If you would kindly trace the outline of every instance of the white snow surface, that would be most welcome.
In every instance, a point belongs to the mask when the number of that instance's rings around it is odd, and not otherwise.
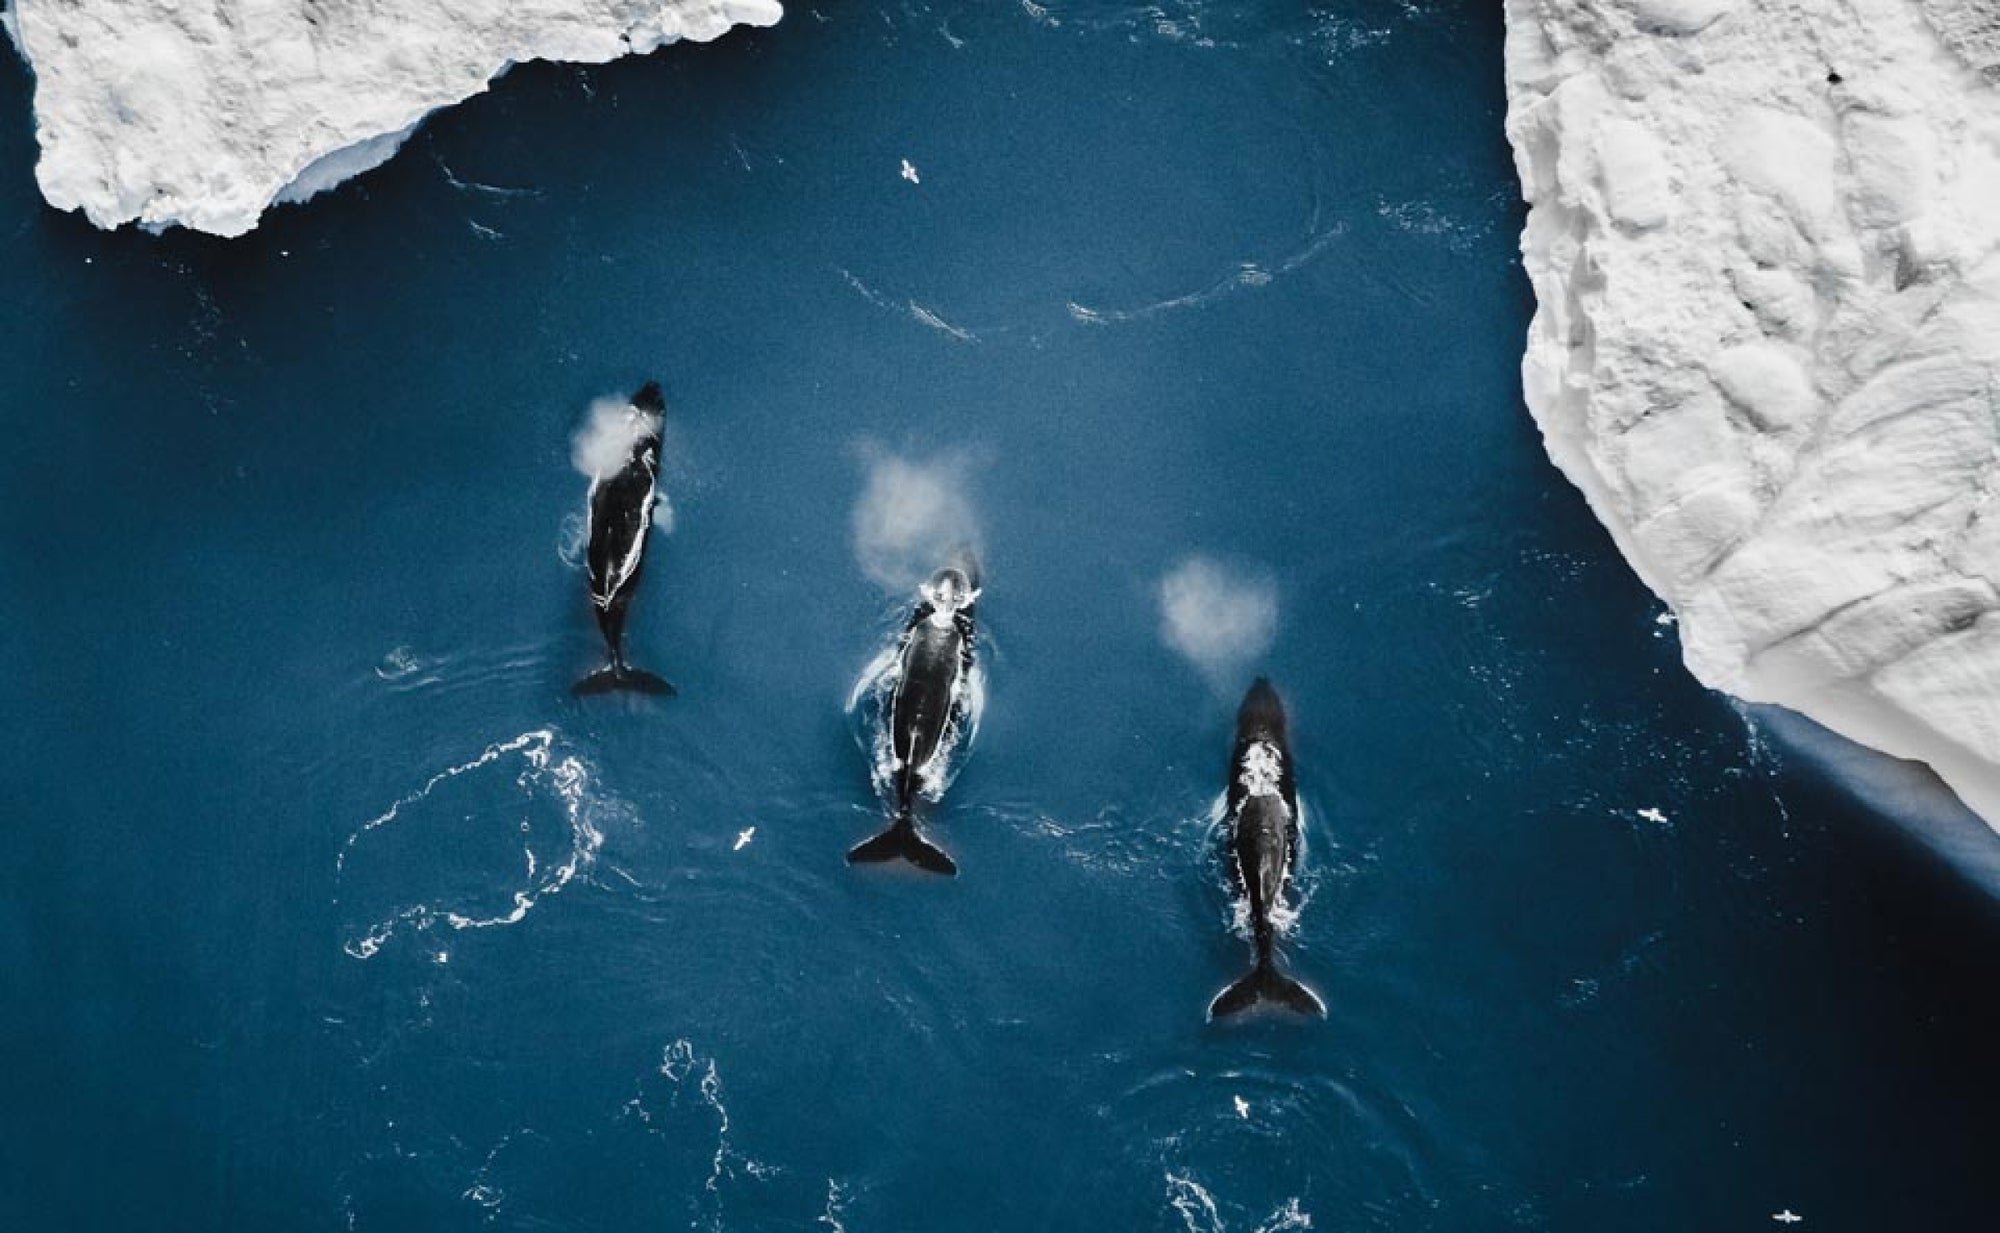
[[[1990,826],[2000,822],[2000,396],[2000,9],[1989,0],[1507,0],[1508,133],[1530,208],[1521,251],[1539,303],[1523,362],[1525,395],[1555,462],[1581,489],[1636,571],[1677,613],[1688,667],[1710,688],[1801,712],[1852,740],[1932,766]]]
[[[387,160],[428,113],[477,94],[514,63],[538,59],[600,63],[683,39],[710,41],[738,24],[769,26],[782,15],[775,0],[14,0],[10,33],[34,71],[39,183],[48,202],[109,229],[133,221],[153,230],[178,225],[229,237],[248,232],[275,200],[300,200]]]

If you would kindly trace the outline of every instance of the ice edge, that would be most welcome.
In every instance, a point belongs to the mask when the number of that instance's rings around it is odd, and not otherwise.
[[[177,226],[227,237],[253,230],[271,204],[303,200],[387,161],[427,116],[482,92],[513,64],[533,60],[594,63],[648,53],[678,40],[710,41],[738,26],[772,26],[783,14],[777,0],[519,0],[467,21],[465,6],[427,0],[382,7],[283,6],[228,0],[201,6],[15,0],[3,19],[11,40],[33,72],[39,185],[52,207],[80,211],[105,230],[133,222],[153,231]]]
[[[1637,574],[1678,613],[1687,665],[1702,683],[1747,701],[1788,707],[1863,745],[1930,766],[1990,827],[2000,819],[2000,506],[1988,511],[2000,459],[2000,224],[1979,203],[2000,192],[2000,27],[1963,0],[1864,0],[1812,19],[1733,0],[1630,0],[1614,7],[1561,0],[1507,0],[1508,133],[1529,207],[1521,253],[1538,301],[1523,360],[1523,392],[1553,461],[1580,490]]]

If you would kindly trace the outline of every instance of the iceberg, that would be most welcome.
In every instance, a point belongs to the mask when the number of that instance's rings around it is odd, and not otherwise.
[[[222,236],[243,235],[276,202],[302,200],[388,160],[428,114],[477,94],[513,64],[535,59],[599,63],[685,39],[708,42],[738,25],[772,26],[783,13],[777,0],[402,0],[387,5],[340,0],[160,0],[15,0],[4,26],[34,73],[39,187],[52,206],[81,211],[97,226],[185,227]]]
[[[1984,0],[1849,0],[1841,5],[1766,5],[1744,0],[1506,0],[1507,129],[1529,210],[1520,249],[1538,302],[1523,360],[1524,395],[1554,461],[1579,488],[1639,575],[1677,613],[1687,667],[1709,688],[1802,713],[1855,742],[1930,766],[1987,824],[2000,826],[2000,308],[2000,18]]]

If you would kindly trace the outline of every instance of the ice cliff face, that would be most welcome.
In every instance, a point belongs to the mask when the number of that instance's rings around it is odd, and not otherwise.
[[[738,24],[771,25],[781,16],[778,0],[115,0],[15,0],[10,32],[34,71],[41,191],[58,208],[79,209],[104,228],[135,221],[149,227],[181,225],[221,235],[246,233],[274,201],[300,199],[387,160],[427,113],[477,94],[513,63],[533,59],[602,62],[685,38],[707,42]]]
[[[1525,393],[1555,461],[1582,490],[1639,574],[1678,612],[1688,667],[1709,687],[1803,712],[1856,741],[1932,765],[1989,824],[2000,821],[2000,270],[2000,10],[1984,0],[1507,0],[1508,133],[1531,208],[1521,248],[1539,303],[1524,362]]]

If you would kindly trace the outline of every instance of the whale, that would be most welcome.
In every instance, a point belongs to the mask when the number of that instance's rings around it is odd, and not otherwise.
[[[928,784],[941,782],[944,762],[951,757],[974,718],[976,605],[980,593],[979,568],[968,559],[940,569],[924,584],[887,669],[888,792],[894,815],[889,827],[847,853],[849,863],[878,863],[902,860],[923,870],[949,876],[958,873],[955,861],[921,833],[917,819],[917,805]]]
[[[1325,1017],[1326,1009],[1318,994],[1278,968],[1275,914],[1284,907],[1299,854],[1300,818],[1286,712],[1277,692],[1267,679],[1259,677],[1248,690],[1238,710],[1224,814],[1228,861],[1235,886],[1245,900],[1252,936],[1254,963],[1250,972],[1217,994],[1209,1008],[1209,1019],[1225,1018],[1264,1003],[1309,1016]]]
[[[634,395],[624,412],[631,445],[621,465],[594,474],[586,497],[588,518],[586,564],[590,599],[606,649],[607,663],[572,687],[578,696],[622,690],[661,695],[673,695],[675,687],[655,675],[630,667],[624,656],[624,633],[627,614],[640,582],[655,507],[659,499],[658,484],[664,402],[659,384],[650,381]]]

